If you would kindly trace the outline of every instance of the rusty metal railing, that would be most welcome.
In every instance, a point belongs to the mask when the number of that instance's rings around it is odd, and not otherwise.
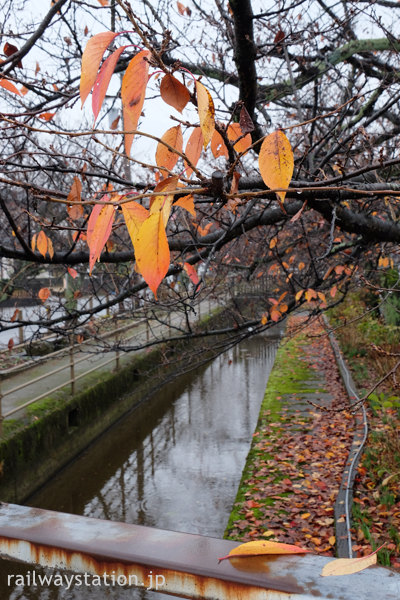
[[[277,556],[238,558],[219,562],[218,558],[227,554],[238,543],[230,541],[84,517],[4,503],[0,507],[0,556],[32,565],[54,568],[71,586],[74,582],[90,586],[93,576],[106,587],[129,585],[182,597],[203,600],[313,600],[317,598],[335,600],[349,600],[369,598],[384,600],[398,600],[400,596],[400,574],[386,568],[374,566],[360,573],[337,577],[323,577],[320,572],[330,558],[315,555]],[[10,587],[17,577],[15,573],[7,576]],[[39,574],[33,579],[40,582]],[[47,584],[50,576],[47,572]]]

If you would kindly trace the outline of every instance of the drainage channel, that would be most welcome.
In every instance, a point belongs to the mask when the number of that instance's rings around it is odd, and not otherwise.
[[[148,403],[127,417],[90,447],[80,458],[58,475],[28,502],[32,506],[91,517],[218,537],[222,537],[235,497],[269,374],[275,356],[278,340],[260,336],[245,341],[215,359],[211,363],[168,384]],[[89,600],[101,598],[124,600],[172,598],[163,594],[115,586],[103,587],[84,585],[67,588],[54,577],[51,585],[43,577],[55,572],[7,561],[0,561],[0,597],[5,600]],[[24,585],[8,585],[8,581]]]

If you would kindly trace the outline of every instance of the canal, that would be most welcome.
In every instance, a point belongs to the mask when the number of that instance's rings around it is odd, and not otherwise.
[[[141,524],[154,527],[218,537],[222,537],[236,494],[266,385],[276,352],[277,339],[258,336],[247,340],[216,358],[209,364],[187,374],[166,385],[148,402],[119,422],[93,444],[76,460],[56,476],[28,501],[31,506],[103,519]],[[160,600],[171,596],[121,587],[75,586],[68,589],[55,579],[52,585],[31,585],[34,571],[37,578],[53,571],[0,560],[0,597],[5,600],[96,600],[104,598],[115,600]],[[20,576],[19,582],[24,585],[15,586],[10,575]]]

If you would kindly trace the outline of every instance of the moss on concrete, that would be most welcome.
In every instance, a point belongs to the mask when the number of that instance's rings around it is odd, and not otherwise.
[[[241,519],[240,511],[246,499],[246,494],[252,491],[252,486],[248,483],[254,473],[255,467],[261,456],[265,460],[273,458],[258,447],[262,437],[260,433],[269,422],[271,428],[276,430],[276,437],[279,438],[279,429],[295,417],[289,414],[294,395],[300,403],[303,397],[315,392],[321,392],[320,382],[316,377],[315,371],[311,370],[307,364],[301,360],[303,345],[309,343],[304,335],[300,334],[294,338],[283,338],[277,353],[273,368],[269,377],[263,400],[261,406],[258,421],[242,475],[237,494],[224,535],[228,539],[233,539],[229,533],[235,522]],[[266,504],[274,505],[274,499],[266,499]],[[277,481],[281,475],[276,473]],[[257,511],[253,512],[257,517]],[[286,401],[290,398],[290,403]]]
[[[95,439],[126,414],[148,400],[154,391],[180,373],[196,367],[198,363],[213,357],[213,348],[218,341],[214,336],[166,344],[136,356],[132,362],[115,373],[98,372],[87,377],[87,386],[83,391],[71,397],[67,388],[32,405],[29,410],[30,422],[17,421],[5,422],[4,434],[0,443],[0,497],[1,501],[22,502],[61,468],[73,459]],[[223,312],[219,311],[199,324],[200,330],[206,330],[210,327],[215,328],[227,323],[229,319]]]

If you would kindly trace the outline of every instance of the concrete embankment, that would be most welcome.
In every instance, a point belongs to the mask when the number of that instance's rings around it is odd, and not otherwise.
[[[31,421],[23,425],[16,423],[16,430],[7,434],[0,443],[0,463],[1,467],[0,496],[1,501],[21,502],[81,452],[94,440],[126,414],[141,405],[141,410],[147,410],[148,401],[154,392],[174,377],[210,359],[222,341],[223,337],[207,336],[162,345],[138,355],[116,373],[101,371],[91,376],[84,390],[71,397],[65,394],[60,397],[46,398],[36,405],[31,415]],[[210,329],[226,327],[231,320],[228,310],[218,310],[214,314],[203,319],[196,328],[201,334]]]

